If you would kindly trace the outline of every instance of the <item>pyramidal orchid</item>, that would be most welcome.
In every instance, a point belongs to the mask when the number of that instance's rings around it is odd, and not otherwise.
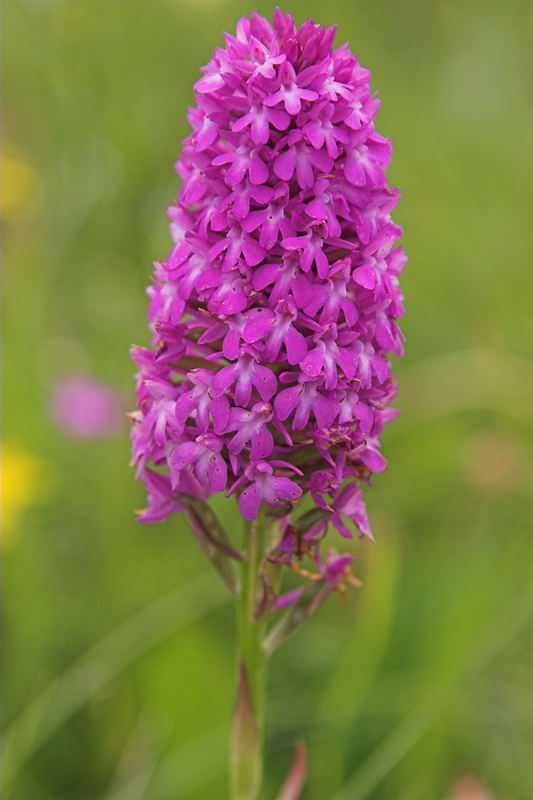
[[[369,74],[345,45],[334,48],[335,27],[325,28],[309,20],[299,27],[277,9],[272,23],[255,13],[239,21],[235,35],[226,34],[195,86],[195,106],[188,110],[191,129],[175,167],[182,180],[177,201],[168,211],[173,244],[166,259],[155,264],[148,297],[152,346],[132,348],[137,368],[138,409],[132,413],[133,460],[148,492],[148,506],[138,519],[157,522],[175,511],[186,513],[204,553],[238,599],[238,687],[232,735],[231,798],[257,798],[261,782],[266,659],[315,609],[329,593],[359,583],[352,573],[353,554],[338,554],[344,537],[372,537],[361,487],[386,466],[378,439],[385,423],[398,413],[388,407],[397,390],[388,356],[402,354],[402,334],[395,320],[404,313],[398,277],[407,259],[397,241],[402,232],[389,216],[400,194],[387,186],[386,171],[391,155],[391,142],[377,133],[373,124],[380,103],[369,87]],[[242,543],[224,530],[207,501],[215,494],[236,498],[245,529]]]

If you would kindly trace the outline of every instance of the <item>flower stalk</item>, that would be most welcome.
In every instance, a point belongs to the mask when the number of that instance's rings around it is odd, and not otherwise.
[[[242,563],[242,574],[241,591],[237,600],[237,655],[238,685],[233,717],[230,763],[230,782],[231,800],[257,800],[262,781],[267,669],[267,656],[263,644],[265,617],[256,618],[256,611],[260,601],[262,589],[261,566],[264,558],[267,536],[265,516],[261,515],[256,520],[245,523],[244,540],[245,559]]]

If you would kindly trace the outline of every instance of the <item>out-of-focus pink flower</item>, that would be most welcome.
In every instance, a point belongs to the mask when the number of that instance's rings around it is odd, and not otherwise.
[[[110,386],[92,379],[87,376],[77,374],[73,374],[60,379],[53,385],[50,407],[52,417],[59,428],[68,435],[84,438],[94,438],[111,436],[119,428],[121,419],[121,403],[117,391]]]

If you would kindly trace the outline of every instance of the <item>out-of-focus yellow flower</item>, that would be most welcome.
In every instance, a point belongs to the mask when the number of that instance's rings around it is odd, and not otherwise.
[[[21,449],[8,445],[2,445],[1,462],[0,493],[2,530],[1,541],[2,547],[8,546],[12,544],[17,534],[21,512],[27,507],[44,499],[48,493],[50,485],[45,464],[40,459]]]
[[[19,218],[25,218],[31,215],[39,201],[41,192],[39,179],[35,171],[22,155],[7,144],[2,149],[2,160],[0,176],[0,219],[11,222]]]

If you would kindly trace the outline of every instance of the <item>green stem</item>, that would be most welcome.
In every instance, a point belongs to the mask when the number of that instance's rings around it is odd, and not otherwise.
[[[242,588],[237,600],[238,664],[238,685],[232,727],[230,767],[230,800],[257,800],[262,783],[266,677],[266,655],[262,642],[264,634],[264,621],[253,618],[262,594],[262,584],[260,570],[266,547],[265,519],[259,516],[257,520],[246,524],[244,548],[245,559],[242,563]]]

